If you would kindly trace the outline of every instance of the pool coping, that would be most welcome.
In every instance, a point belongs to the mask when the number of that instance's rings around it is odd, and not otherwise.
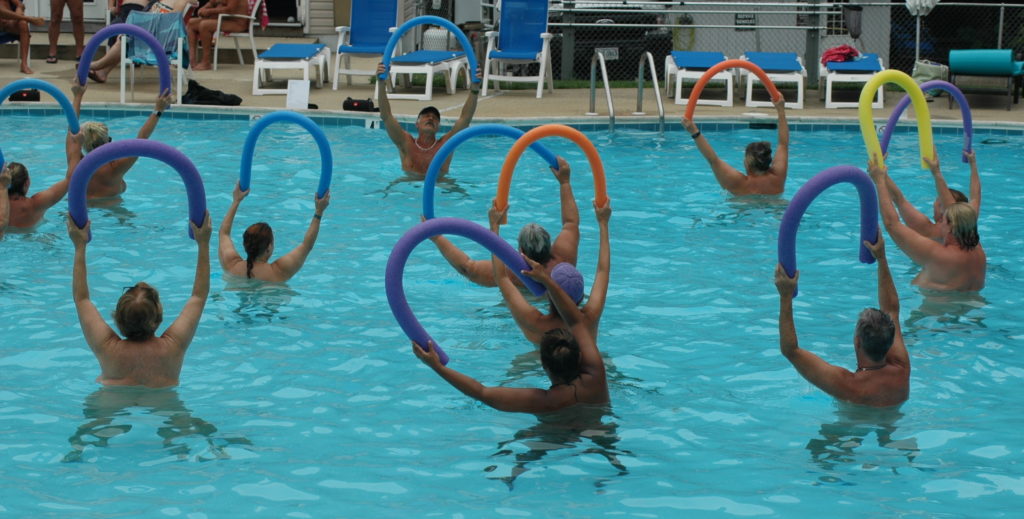
[[[192,105],[187,107],[178,106],[164,113],[163,118],[199,120],[253,120],[260,116],[280,110],[268,108],[209,106]],[[554,123],[567,125],[582,131],[597,131],[610,129],[608,116],[571,116],[567,117],[476,117],[473,122],[504,124],[525,129],[544,124]],[[359,126],[367,128],[380,128],[378,112],[355,112],[327,110],[305,110],[297,112],[307,116],[319,125],[327,127]],[[776,123],[771,115],[760,113],[708,116],[700,121],[703,130],[722,131],[742,129],[775,129]],[[860,131],[859,120],[856,116],[838,118],[834,117],[806,116],[787,114],[790,131]],[[147,115],[153,110],[148,107],[135,107],[112,103],[100,103],[82,106],[83,117],[106,119]],[[1013,136],[1024,136],[1024,122],[998,121],[973,121],[973,133]],[[58,103],[32,103],[31,106],[0,105],[0,115],[60,115],[64,112]],[[646,115],[615,116],[615,129],[658,131],[660,125],[658,116]],[[932,120],[932,127],[935,134],[964,134],[963,126],[960,120],[945,119]],[[915,120],[903,115],[894,133],[916,132]],[[414,130],[415,116],[398,115],[397,119],[408,130]],[[666,119],[664,126],[666,132],[683,131],[682,125],[673,120]],[[888,118],[873,118],[877,126],[887,123]],[[442,131],[451,127],[442,123]]]

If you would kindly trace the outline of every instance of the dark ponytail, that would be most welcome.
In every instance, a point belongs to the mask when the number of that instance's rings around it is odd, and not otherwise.
[[[273,242],[273,235],[271,227],[266,222],[258,222],[248,227],[243,235],[243,246],[246,253],[246,277],[251,279],[254,260],[265,252],[270,247]]]

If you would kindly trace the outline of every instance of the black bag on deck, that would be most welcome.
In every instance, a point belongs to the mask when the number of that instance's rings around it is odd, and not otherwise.
[[[352,111],[356,111],[373,112],[380,110],[375,108],[372,99],[358,100],[347,97],[345,101],[343,101],[343,110]]]
[[[40,93],[38,89],[27,89],[14,92],[9,96],[8,101],[40,101]]]
[[[182,104],[211,105],[236,106],[241,104],[242,100],[239,96],[204,87],[194,80],[189,80],[188,84],[188,88],[182,99]]]

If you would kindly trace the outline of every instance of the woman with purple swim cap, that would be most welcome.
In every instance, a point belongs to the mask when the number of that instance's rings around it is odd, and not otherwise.
[[[543,313],[528,302],[523,295],[510,280],[503,262],[495,256],[492,260],[493,275],[514,318],[526,338],[532,343],[540,345],[546,333],[555,329],[564,329],[568,327],[567,321],[549,297],[549,309],[547,313]],[[597,266],[592,289],[588,301],[581,309],[584,324],[592,337],[596,340],[599,322],[604,308],[610,276],[610,243],[608,225],[611,213],[610,205],[606,204],[603,208],[595,206],[595,213],[599,227],[600,240]],[[550,270],[550,278],[562,288],[574,303],[578,305],[582,302],[584,293],[584,282],[582,274],[570,263],[563,261]],[[492,231],[497,232],[498,224],[505,219],[505,212],[493,208],[488,212]]]

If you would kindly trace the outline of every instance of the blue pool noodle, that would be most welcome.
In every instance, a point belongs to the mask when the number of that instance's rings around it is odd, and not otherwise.
[[[480,83],[481,79],[475,76],[478,66],[472,44],[462,30],[451,21],[437,16],[426,15],[415,17],[405,22],[392,34],[385,47],[382,62],[386,71],[377,77],[381,80],[385,80],[390,67],[394,50],[404,33],[417,25],[437,25],[445,28],[453,34],[466,54],[469,65],[471,79],[472,83]]]
[[[437,178],[446,159],[457,147],[470,138],[481,135],[501,135],[516,139],[522,136],[525,132],[517,128],[502,124],[482,124],[469,127],[457,133],[445,142],[435,155],[429,165],[424,183],[422,209],[425,219],[434,219],[434,195]],[[553,168],[558,168],[557,156],[539,142],[535,142],[529,146]]]
[[[240,170],[239,183],[241,190],[246,191],[250,188],[251,178],[251,171],[256,142],[262,131],[268,126],[276,122],[293,122],[301,126],[309,132],[314,139],[319,149],[321,158],[321,173],[318,187],[316,193],[317,198],[322,198],[330,187],[332,177],[333,161],[331,149],[326,135],[322,129],[307,116],[291,111],[277,111],[260,117],[250,130],[243,147]]]

